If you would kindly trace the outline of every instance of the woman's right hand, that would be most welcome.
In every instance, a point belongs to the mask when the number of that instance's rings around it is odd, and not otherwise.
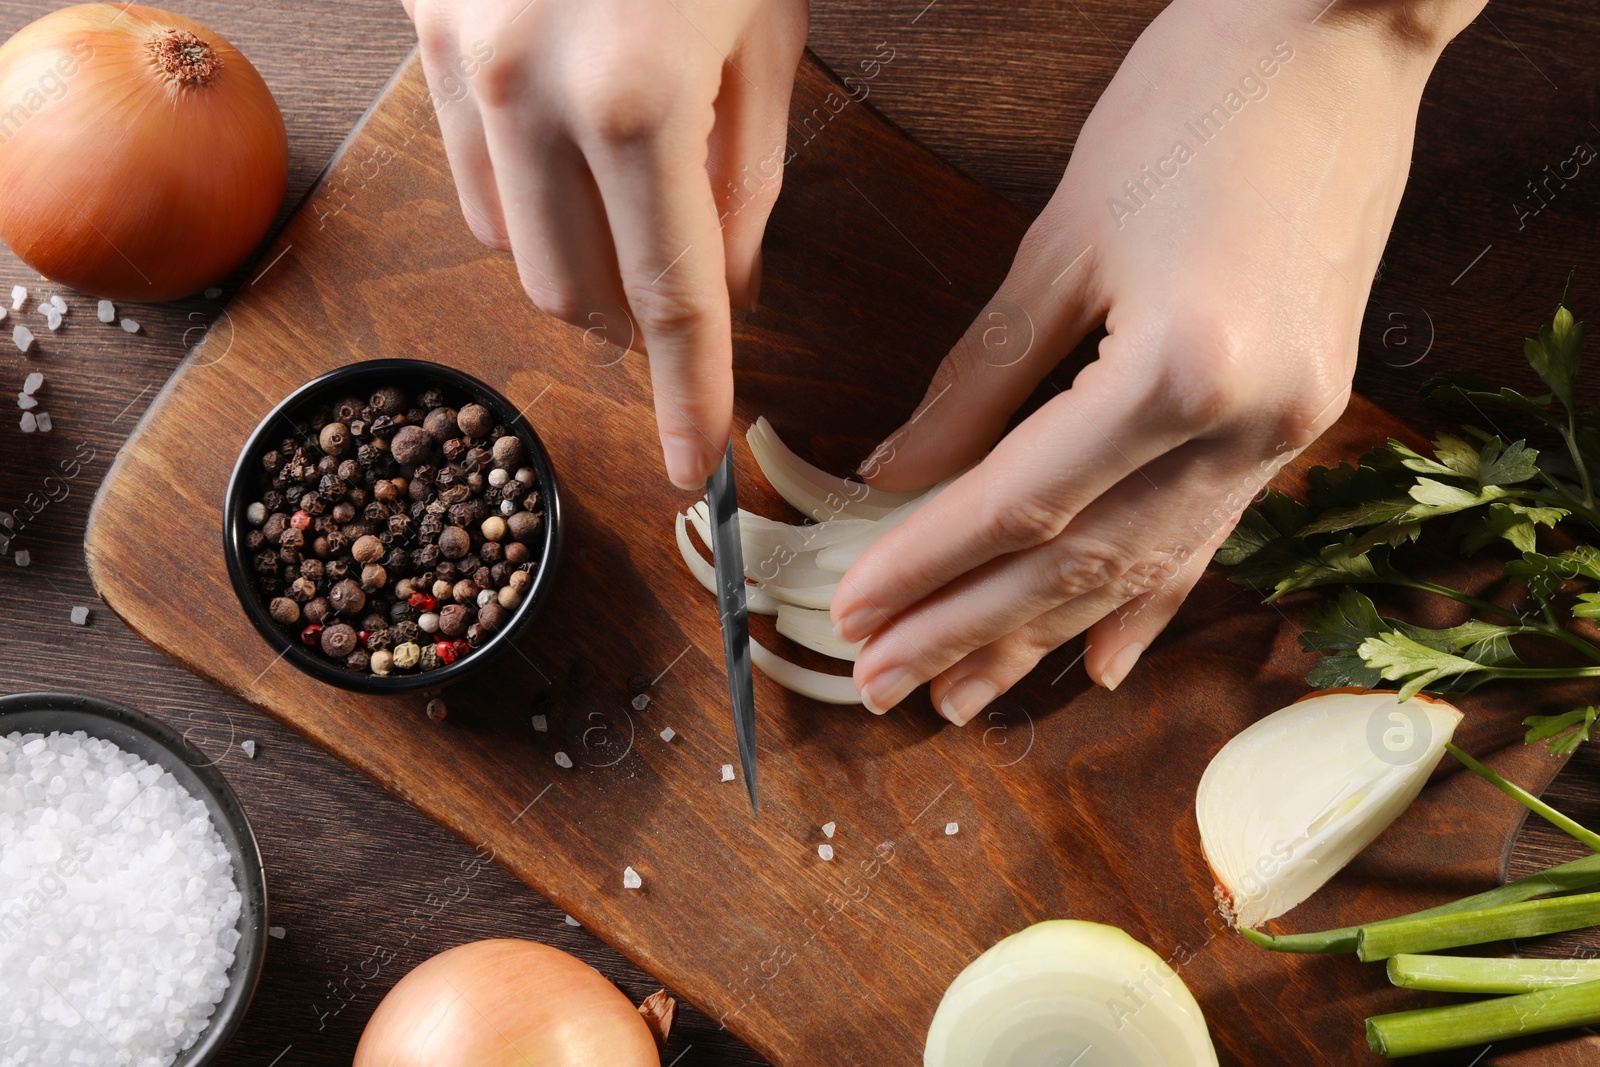
[[[809,22],[806,0],[673,0],[645,5],[618,0],[403,0],[418,29],[423,61],[467,224],[483,243],[513,253],[524,288],[541,309],[617,344],[649,354],[657,420],[668,477],[681,488],[698,490],[720,461],[731,432],[732,395],[730,306],[751,307],[760,288],[760,239],[781,183],[790,97]]]

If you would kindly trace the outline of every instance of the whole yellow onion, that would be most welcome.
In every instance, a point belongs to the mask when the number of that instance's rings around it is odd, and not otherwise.
[[[227,41],[195,21],[153,8],[98,2],[60,9],[26,26],[0,47],[0,236],[26,264],[55,281],[89,294],[121,300],[164,300],[192,293],[223,278],[257,246],[273,222],[286,190],[288,153],[284,122],[269,89],[249,61]]]
[[[352,1067],[660,1067],[657,1039],[642,1015],[615,986],[586,963],[562,951],[534,942],[498,938],[461,945],[432,957],[404,976],[381,1002],[363,1032]]]

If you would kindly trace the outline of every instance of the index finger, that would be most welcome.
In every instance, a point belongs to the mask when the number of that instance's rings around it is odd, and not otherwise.
[[[702,129],[670,122],[648,137],[597,137],[583,144],[612,230],[624,291],[643,338],[650,363],[658,428],[669,479],[681,488],[699,490],[720,461],[730,436],[733,398],[730,307],[721,230],[705,166],[706,138],[712,118],[708,107]]]

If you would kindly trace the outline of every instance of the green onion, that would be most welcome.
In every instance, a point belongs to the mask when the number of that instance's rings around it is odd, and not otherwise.
[[[1395,986],[1445,992],[1491,994],[1516,994],[1600,980],[1600,959],[1516,959],[1400,954],[1389,958],[1387,968],[1389,979]]]
[[[1367,1037],[1371,1051],[1390,1058],[1422,1054],[1500,1041],[1564,1028],[1600,1024],[1600,981],[1589,981],[1576,985],[1442,1007],[1426,1008],[1373,1017],[1366,1020]]]
[[[1271,936],[1247,929],[1239,931],[1256,945],[1276,951],[1299,953],[1334,953],[1355,951],[1360,933],[1365,929],[1404,921],[1478,910],[1517,903],[1548,894],[1589,888],[1600,884],[1600,855],[1575,860],[1520,879],[1488,891],[1445,904],[1406,915],[1367,924],[1308,933]]]
[[[1357,956],[1366,963],[1403,953],[1416,953],[1514,938],[1529,937],[1582,928],[1600,923],[1600,892],[1580,895],[1550,898],[1446,915],[1425,916],[1364,927],[1357,936]]]
[[[1501,791],[1584,844],[1593,851],[1600,852],[1600,835],[1562,814],[1469,755],[1451,742],[1446,742],[1446,749],[1467,767]]]

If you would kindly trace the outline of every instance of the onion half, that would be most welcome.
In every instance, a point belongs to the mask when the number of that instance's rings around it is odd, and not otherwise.
[[[1228,742],[1210,762],[1197,788],[1196,811],[1202,847],[1216,881],[1215,896],[1224,913],[1237,925],[1248,929],[1286,913],[1317,890],[1382,832],[1417,797],[1463,715],[1446,702],[1419,696],[1401,702],[1393,691],[1332,690],[1313,694],[1254,723]]]
[[[929,1027],[923,1060],[924,1067],[1042,1067],[1071,1064],[1075,1067],[1215,1067],[1218,1061],[1199,1005],[1176,972],[1156,953],[1116,927],[1074,920],[1054,920],[1036,924],[997,943],[961,972],[948,988]]]

